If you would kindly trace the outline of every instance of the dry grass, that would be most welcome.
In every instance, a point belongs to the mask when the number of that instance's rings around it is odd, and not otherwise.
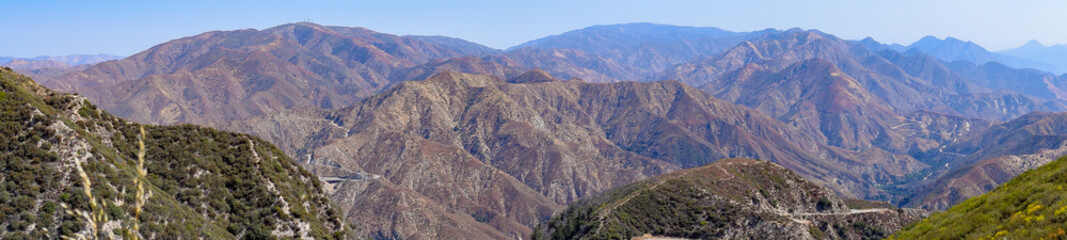
[[[82,164],[92,156],[90,153],[85,153],[83,157],[75,157],[75,167],[78,173],[78,176],[81,178],[84,191],[89,200],[90,206],[90,212],[78,209],[72,211],[68,210],[67,213],[75,216],[82,217],[87,222],[89,233],[89,237],[81,236],[74,237],[68,236],[63,236],[62,239],[82,239],[86,238],[97,239],[99,238],[101,224],[107,222],[108,220],[107,216],[101,207],[98,200],[93,196],[91,187],[92,185],[92,181],[84,170]]]
[[[134,180],[135,184],[137,185],[136,200],[134,211],[134,217],[132,221],[132,227],[127,232],[129,239],[136,240],[140,239],[139,230],[140,217],[144,204],[148,197],[147,196],[143,182],[147,175],[147,171],[144,165],[146,152],[144,143],[145,133],[143,125],[140,129],[140,137],[138,141],[139,150],[137,155],[138,159],[138,164],[137,171],[138,175]]]

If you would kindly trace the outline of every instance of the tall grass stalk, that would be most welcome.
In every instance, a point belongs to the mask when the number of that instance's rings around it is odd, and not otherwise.
[[[145,133],[144,127],[140,126],[140,135],[138,142],[139,150],[137,154],[138,159],[137,172],[138,176],[134,179],[134,183],[137,185],[136,200],[134,211],[134,218],[132,221],[132,226],[130,230],[128,230],[129,235],[129,239],[136,240],[140,240],[139,229],[140,215],[141,215],[144,204],[147,199],[147,195],[145,189],[143,181],[146,179],[147,171],[144,165],[146,152],[144,143]]]
[[[91,213],[82,210],[68,211],[67,213],[75,216],[79,216],[85,219],[89,228],[91,239],[99,239],[99,235],[101,224],[108,221],[107,216],[101,207],[98,200],[93,195],[91,190],[92,181],[84,170],[82,164],[92,156],[90,153],[86,153],[84,157],[75,157],[75,166],[79,177],[81,178],[84,191],[89,200]],[[64,239],[74,239],[74,238],[67,236],[63,236]]]

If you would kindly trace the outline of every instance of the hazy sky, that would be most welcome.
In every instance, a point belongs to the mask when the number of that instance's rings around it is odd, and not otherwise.
[[[287,23],[307,20],[326,25],[366,27],[376,31],[394,34],[442,35],[462,38],[496,48],[506,48],[531,40],[593,25],[638,22],[648,22],[692,26],[711,26],[733,31],[750,31],[771,28],[786,29],[796,27],[819,30],[847,39],[860,39],[870,35],[880,42],[909,44],[926,35],[941,37],[950,36],[975,42],[994,51],[1018,46],[1033,38],[1047,44],[1067,43],[1067,1],[991,1],[987,0],[949,1],[879,1],[861,0],[839,1],[771,1],[761,0],[739,1],[677,1],[667,0],[645,1],[515,1],[511,0],[481,1],[406,1],[402,0],[352,1],[337,0],[323,1],[218,1],[88,1],[20,0],[2,2],[0,13],[0,56],[30,57],[39,55],[88,54],[102,53],[130,55],[168,40],[214,30],[261,29]]]

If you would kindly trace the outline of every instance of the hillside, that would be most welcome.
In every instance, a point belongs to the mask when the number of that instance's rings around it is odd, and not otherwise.
[[[922,214],[911,210],[889,208],[853,209],[829,190],[808,182],[785,168],[769,162],[749,159],[725,159],[705,166],[683,170],[625,186],[574,204],[549,221],[539,226],[532,239],[625,239],[646,234],[657,236],[697,239],[877,239],[882,238],[919,218],[908,213]],[[852,201],[857,208],[860,202]]]
[[[670,66],[691,61],[714,54],[731,47],[746,39],[773,30],[752,33],[732,32],[712,27],[691,27],[646,23],[630,23],[628,24],[600,25],[567,32],[530,41],[513,47],[509,51],[520,51],[524,48],[530,48],[546,50],[555,49],[565,49],[576,50],[603,57],[619,64],[627,66],[628,71],[643,75],[649,75],[665,70]],[[530,66],[551,71],[548,66]],[[624,78],[621,80],[632,80],[641,78]],[[601,72],[608,75],[613,72]]]
[[[953,170],[932,179],[921,188],[917,189],[900,203],[906,206],[936,209],[945,209],[968,198],[977,196],[990,191],[1020,174],[1051,162],[1067,153],[1067,113],[1053,113],[1035,112],[1001,124],[997,124],[964,137],[940,150],[941,155],[965,155],[966,157],[950,163]]]
[[[433,59],[456,57],[482,53],[484,48],[469,47],[470,43],[452,49],[458,43],[437,38],[405,37],[374,32],[367,29],[323,26],[310,23],[292,23],[261,30],[214,31],[166,42],[121,60],[99,63],[85,70],[41,81],[43,85],[63,92],[77,92],[119,116],[140,122],[157,123],[204,123],[225,122],[290,109],[318,108],[329,109],[348,106],[387,87],[394,81],[393,74],[403,73],[402,69],[426,63]],[[431,42],[442,42],[449,45],[439,45]]]
[[[675,79],[706,90],[721,98],[736,102],[745,100],[726,97],[722,91],[732,90],[733,79],[751,77],[753,72],[779,72],[801,62],[817,59],[828,62],[838,68],[840,72],[855,80],[855,85],[884,102],[883,106],[898,114],[905,114],[919,110],[930,110],[948,114],[1002,120],[1006,120],[1034,111],[1062,109],[1047,103],[1058,98],[1026,96],[1030,92],[997,91],[991,90],[969,78],[973,74],[953,72],[947,65],[920,53],[906,54],[892,51],[872,52],[861,46],[818,31],[793,29],[785,32],[753,38],[707,59],[678,65],[656,77],[656,79]],[[813,81],[831,77],[826,74],[801,76],[802,80]],[[1007,104],[994,104],[994,102],[1004,102]]]
[[[891,239],[1060,239],[1067,237],[1067,195],[1064,189],[1067,185],[1067,158],[1061,158],[1036,169],[1025,172],[1015,177],[1010,181],[983,195],[969,199],[941,213],[934,214],[920,223],[906,228]]]
[[[979,65],[963,62],[947,63],[917,51],[899,52],[888,50],[873,52],[861,45],[848,42],[818,31],[791,30],[780,34],[771,34],[749,40],[708,59],[679,65],[661,77],[672,78],[697,86],[719,98],[756,109],[773,117],[836,148],[830,148],[833,157],[866,162],[870,168],[854,169],[861,172],[876,168],[894,168],[883,175],[872,172],[863,173],[865,181],[883,190],[888,194],[862,196],[868,199],[878,199],[901,203],[914,204],[915,195],[930,193],[927,189],[947,185],[926,181],[959,171],[982,157],[975,151],[952,151],[951,147],[969,138],[995,138],[982,131],[996,124],[995,120],[1009,120],[1036,111],[1057,111],[1062,109],[1062,81],[1050,74],[1032,70],[1013,69],[994,62]],[[944,203],[922,206],[942,208],[983,191],[965,191]],[[958,188],[982,189],[988,182],[956,182]],[[1037,147],[1022,151],[1016,151],[1016,155],[1039,154]],[[1022,171],[1009,171],[993,179],[1006,179]],[[868,38],[859,44],[877,44]],[[1032,161],[1024,165],[1040,165]]]
[[[271,144],[252,136],[187,125],[171,126],[141,125],[111,116],[80,96],[56,93],[5,67],[0,72],[0,134],[6,137],[0,139],[0,209],[5,219],[0,224],[0,239],[54,239],[63,236],[77,238],[129,238],[135,235],[145,239],[166,238],[258,239],[277,238],[342,239],[345,235],[345,228],[339,213],[333,209],[318,179],[302,168]]]
[[[510,79],[450,72],[441,73],[422,81],[408,81],[352,107],[325,112],[293,111],[234,122],[223,127],[253,133],[275,142],[307,143],[284,146],[307,167],[326,177],[353,174],[382,176],[369,187],[364,183],[338,186],[333,198],[355,220],[382,219],[382,209],[414,209],[409,203],[370,199],[366,191],[415,192],[434,204],[419,205],[429,212],[439,208],[469,214],[506,234],[525,236],[529,229],[565,204],[629,183],[679,169],[701,166],[723,158],[740,157],[772,159],[810,180],[849,197],[888,195],[873,184],[870,176],[902,176],[909,172],[896,166],[878,167],[879,162],[850,160],[847,150],[822,144],[820,140],[757,111],[726,102],[675,81],[600,83],[556,79],[543,71],[531,71]],[[945,136],[928,130],[947,131],[953,127],[941,121],[952,118],[932,114],[908,118],[924,125],[906,129],[922,134]],[[426,236],[414,232],[444,231],[411,225],[372,225],[368,229],[396,236]],[[494,201],[525,202],[526,208]],[[817,158],[817,153],[843,154]]]
[[[361,222],[360,234],[388,238],[441,238],[459,236],[498,238],[525,236],[534,225],[571,202],[630,182],[731,157],[767,158],[842,196],[939,209],[983,192],[1021,172],[1046,162],[1062,148],[1051,135],[1065,134],[1058,130],[1037,134],[1007,154],[993,155],[996,146],[982,142],[990,151],[958,150],[974,139],[996,139],[998,132],[985,131],[1037,111],[1067,110],[1066,78],[1030,69],[1015,69],[999,63],[946,62],[920,50],[898,51],[869,39],[854,43],[814,29],[736,33],[716,29],[643,24],[595,26],[541,39],[504,52],[458,39],[435,36],[399,36],[358,28],[324,26],[303,22],[259,30],[216,31],[169,41],[120,61],[110,61],[49,81],[49,85],[80,92],[114,114],[134,120],[163,123],[196,123],[263,137],[316,173],[337,178],[328,189],[349,220]]]

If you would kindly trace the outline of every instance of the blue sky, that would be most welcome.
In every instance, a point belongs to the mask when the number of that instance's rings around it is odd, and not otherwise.
[[[461,38],[496,48],[506,48],[530,40],[592,25],[637,22],[649,22],[690,26],[711,26],[733,31],[750,31],[768,28],[786,29],[796,27],[820,30],[847,39],[860,39],[869,35],[882,42],[907,44],[927,35],[942,37],[950,36],[975,42],[992,50],[1001,50],[1018,46],[1033,38],[1047,44],[1067,43],[1067,1],[997,1],[981,0],[959,1],[872,1],[868,0],[834,1],[825,0],[805,1],[755,0],[749,1],[686,1],[674,0],[640,1],[621,0],[617,1],[476,1],[470,0],[448,1],[363,0],[293,1],[88,1],[26,0],[22,1],[2,1],[0,16],[4,36],[0,38],[0,56],[28,57],[46,55],[107,53],[121,55],[130,55],[168,40],[214,30],[261,29],[286,23],[308,20],[327,25],[366,27],[376,31],[395,34],[443,35]]]

